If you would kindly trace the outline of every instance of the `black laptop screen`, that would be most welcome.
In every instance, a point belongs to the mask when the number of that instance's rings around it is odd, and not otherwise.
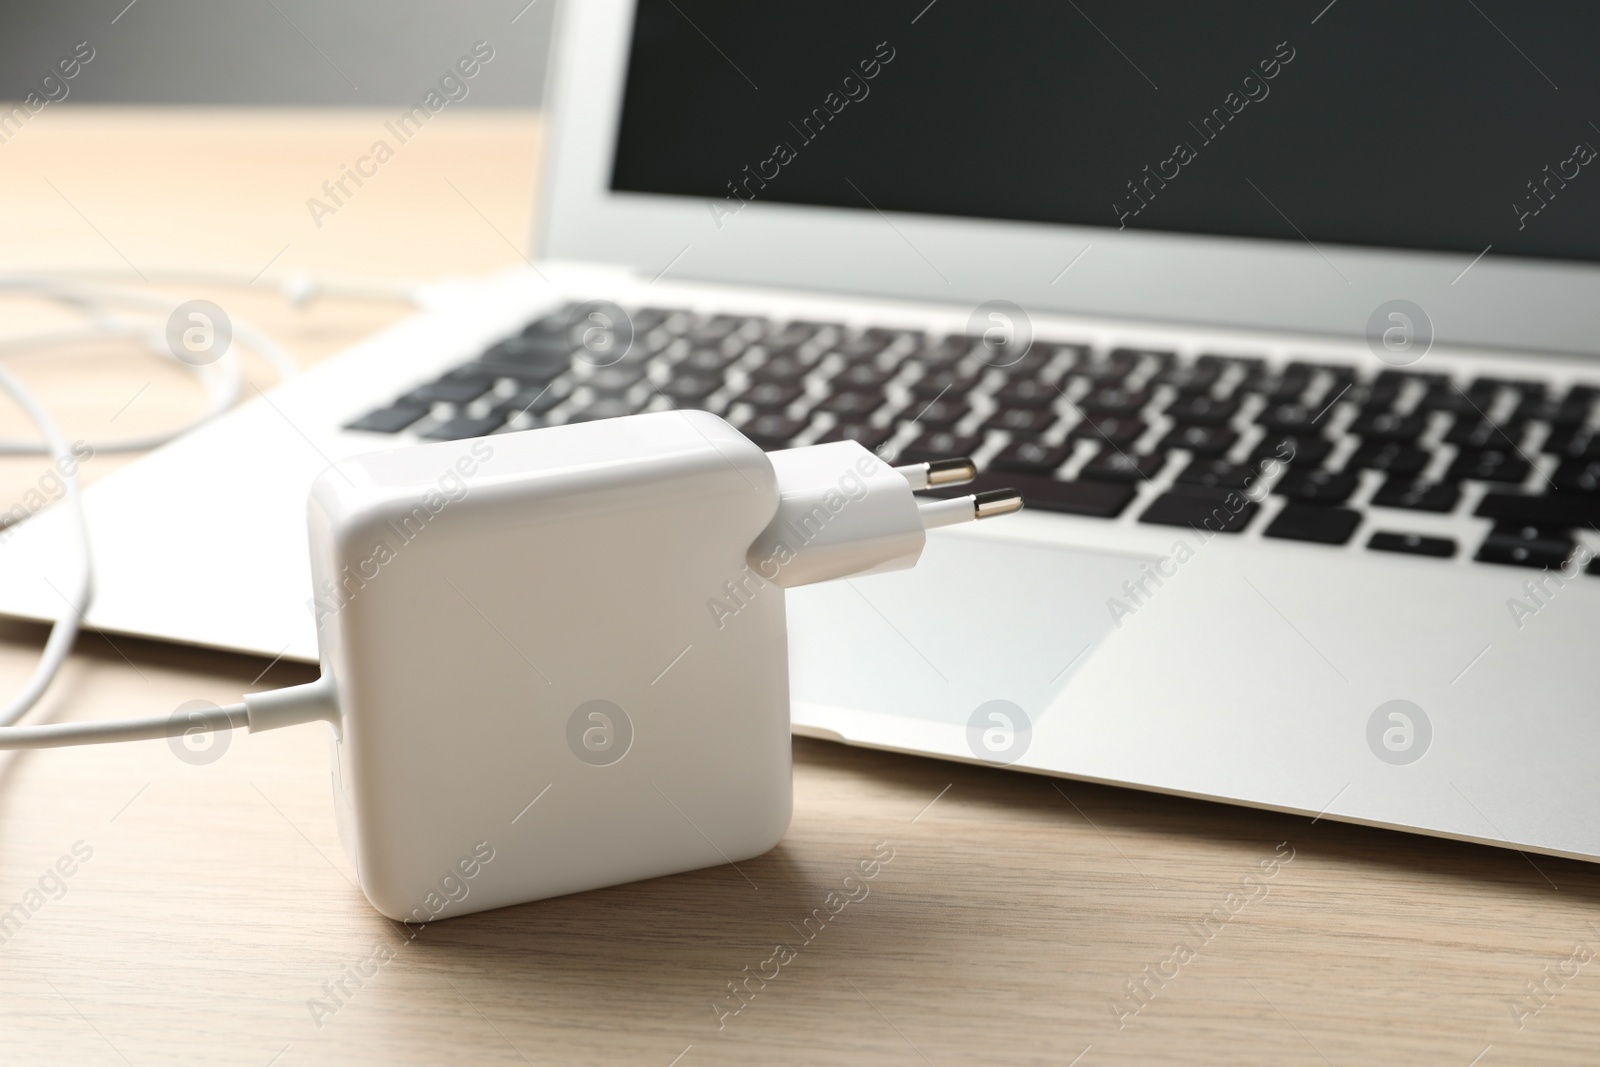
[[[1488,0],[1354,0],[1196,4],[1090,0],[977,4],[967,0],[771,3],[718,0],[639,0],[612,176],[614,190],[701,198],[723,224],[750,201],[1445,251],[1598,260],[1600,251],[1600,3]]]

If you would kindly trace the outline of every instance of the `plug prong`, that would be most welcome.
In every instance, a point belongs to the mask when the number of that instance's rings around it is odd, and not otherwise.
[[[1013,489],[1000,489],[950,499],[921,503],[919,509],[925,530],[1008,514],[1021,510],[1023,503],[1021,492]]]
[[[1021,491],[1007,488],[978,493],[973,496],[974,503],[975,519],[982,520],[1016,512],[1022,510],[1024,503]]]
[[[962,457],[900,466],[893,469],[905,478],[914,490],[964,484],[975,479],[978,473],[975,464],[970,458]]]

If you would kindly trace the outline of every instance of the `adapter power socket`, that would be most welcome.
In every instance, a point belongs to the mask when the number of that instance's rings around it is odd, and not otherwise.
[[[771,849],[789,825],[792,800],[785,587],[915,565],[927,526],[1014,509],[1021,500],[967,498],[920,505],[911,490],[929,479],[928,467],[895,469],[851,441],[766,454],[714,414],[690,411],[650,414],[380,452],[340,462],[319,476],[309,499],[309,527],[324,699],[339,706],[332,743],[332,777],[342,839],[368,900],[385,916],[414,923],[746,859]]]

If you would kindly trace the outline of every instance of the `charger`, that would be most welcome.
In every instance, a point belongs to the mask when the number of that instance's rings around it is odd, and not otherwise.
[[[383,451],[335,463],[316,479],[308,501],[313,594],[322,672],[318,682],[262,694],[179,723],[179,729],[270,729],[318,719],[330,722],[332,782],[340,835],[368,900],[389,918],[415,923],[746,859],[771,849],[789,825],[792,800],[785,588],[914,566],[923,549],[926,529],[1016,511],[1022,498],[1010,489],[922,503],[912,490],[971,481],[977,471],[967,459],[893,468],[854,441],[843,441],[765,453],[715,414],[672,411]],[[0,729],[0,747],[35,747],[164,736],[175,729],[165,718]]]

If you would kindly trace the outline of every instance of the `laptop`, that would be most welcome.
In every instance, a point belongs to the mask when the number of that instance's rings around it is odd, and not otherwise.
[[[794,732],[805,736],[1590,860],[1600,859],[1600,714],[1600,576],[1591,556],[1600,546],[1600,181],[1586,43],[1600,36],[1600,11],[1545,2],[1502,12],[1421,4],[1009,5],[821,3],[802,10],[699,0],[589,0],[561,5],[547,97],[550,127],[536,253],[528,266],[434,292],[423,312],[100,481],[86,495],[99,593],[87,621],[103,630],[314,662],[317,653],[305,531],[305,490],[330,461],[362,452],[675,407],[713,410],[769,450],[849,437],[898,462],[973,455],[981,484],[1020,487],[1029,507],[1013,519],[933,532],[917,569],[794,591],[790,598]],[[58,508],[23,524],[0,551],[0,610],[51,618],[60,605],[46,578],[72,573]]]

